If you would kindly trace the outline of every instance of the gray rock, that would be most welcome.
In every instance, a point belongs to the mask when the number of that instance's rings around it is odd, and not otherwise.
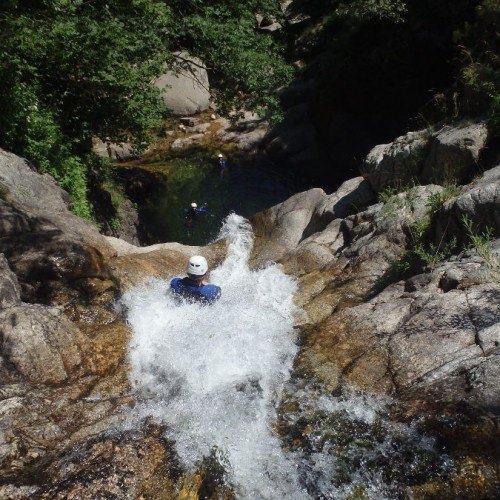
[[[368,182],[361,177],[357,177],[344,182],[334,193],[324,198],[318,205],[315,210],[309,224],[304,232],[305,237],[314,233],[322,230],[332,221],[339,218],[344,218],[353,213],[358,212],[374,201],[375,195]]]
[[[4,192],[3,199],[12,203],[19,207],[32,212],[57,213],[68,213],[70,199],[68,194],[58,186],[52,176],[45,174],[41,175],[34,170],[27,160],[13,154],[0,149],[0,182]]]
[[[467,236],[462,220],[465,216],[472,221],[474,230],[478,235],[485,231],[487,227],[491,228],[494,235],[500,235],[500,165],[487,171],[479,178],[467,186],[462,187],[461,194],[445,203],[435,222],[434,240],[439,241],[444,238],[457,237],[459,241],[467,242]]]
[[[434,134],[430,142],[430,149],[424,164],[420,180],[425,183],[432,182],[437,183],[454,182],[460,182],[476,167],[480,153],[485,148],[488,132],[485,122],[473,123],[475,124],[446,126]]]
[[[467,299],[471,320],[474,323],[478,342],[485,355],[489,355],[495,353],[500,354],[500,287],[496,284],[486,284],[474,287],[467,291]]]
[[[413,296],[409,316],[397,330],[390,341],[391,364],[394,379],[400,391],[415,384],[425,385],[450,372],[466,360],[482,356],[483,352],[475,341],[475,328],[468,313],[467,297],[464,292],[451,291],[446,294],[438,294],[427,288],[426,292],[418,292]],[[397,311],[398,298],[394,299],[392,310],[386,310],[387,315],[393,315],[391,311]]]
[[[0,253],[0,310],[10,307],[20,302],[20,287],[16,276],[10,269],[7,261],[4,255]]]
[[[375,146],[368,154],[360,166],[360,174],[366,178],[375,191],[379,192],[390,186],[404,186],[416,180],[422,183],[444,184],[448,182],[460,182],[476,168],[479,155],[486,145],[487,129],[483,121],[470,125],[457,124],[452,126],[446,126],[437,132],[427,129],[415,132],[410,132],[403,136],[397,138],[394,142]]]
[[[137,155],[134,151],[130,143],[113,143],[109,141],[105,142],[99,138],[96,137],[92,139],[92,151],[99,156],[106,158],[110,158],[113,160],[121,160],[123,161],[132,159],[137,157]]]
[[[177,60],[176,66],[173,70],[169,70],[155,81],[154,85],[161,90],[162,97],[165,104],[174,114],[179,116],[190,115],[209,109],[210,105],[210,92],[208,76],[205,66],[202,61],[184,52],[174,54]]]
[[[182,149],[190,147],[200,142],[204,138],[204,134],[196,134],[183,138],[178,138],[174,140],[170,147],[174,150]]]
[[[421,169],[427,154],[429,137],[429,131],[420,131],[418,132],[410,132],[403,136],[398,137],[395,141],[389,144],[383,144],[375,146],[368,154],[360,167],[360,173],[370,184],[376,192],[382,191],[389,186],[394,186],[397,182],[401,185],[408,184],[411,180],[419,177]]]
[[[0,149],[0,183],[3,193],[3,200],[14,206],[17,210],[9,209],[4,219],[4,213],[7,206],[4,202],[0,207],[2,211],[2,221],[0,230],[12,233],[21,229],[30,230],[30,218],[36,218],[38,227],[44,226],[64,233],[66,238],[96,247],[105,257],[110,257],[115,254],[105,239],[91,223],[72,214],[68,208],[70,199],[68,194],[57,186],[53,178],[47,174],[41,175],[31,168],[26,160]],[[6,230],[5,219],[10,228]]]
[[[309,223],[317,205],[321,202],[325,195],[324,191],[319,187],[294,195],[284,202],[254,216],[250,219],[255,232],[256,241],[254,254],[260,263],[278,260],[291,250],[295,249],[304,236],[304,231]]]
[[[1,357],[14,366],[29,382],[47,384],[57,384],[67,380],[69,376],[81,370],[83,361],[82,351],[89,349],[88,341],[74,324],[57,308],[26,304],[19,304],[0,312],[1,336],[2,340],[1,349]]]

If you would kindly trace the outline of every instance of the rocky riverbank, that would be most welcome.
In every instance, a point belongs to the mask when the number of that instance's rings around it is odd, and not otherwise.
[[[392,419],[397,422],[421,422],[457,464],[446,478],[420,479],[408,485],[415,498],[492,498],[498,495],[500,474],[498,448],[500,353],[500,166],[496,163],[477,173],[487,140],[483,123],[412,133],[371,151],[363,163],[361,176],[348,180],[331,195],[316,187],[250,218],[256,238],[251,262],[255,267],[274,261],[299,281],[295,301],[303,312],[295,320],[301,343],[292,379],[304,379],[326,394],[340,394],[348,389],[392,396]],[[135,405],[127,376],[127,345],[130,333],[116,302],[123,290],[152,276],[164,278],[183,272],[186,256],[202,250],[214,266],[227,254],[224,240],[202,249],[169,243],[140,248],[115,238],[103,237],[94,227],[70,214],[68,196],[47,176],[38,175],[24,159],[0,151],[0,314],[1,320],[0,491],[3,498],[79,498],[112,495],[118,498],[196,498],[202,494],[232,496],[231,492],[215,482],[202,463],[196,474],[187,474],[178,466],[173,445],[165,440],[160,426],[151,423],[142,429],[123,430],[123,409]],[[278,428],[285,442],[306,447],[310,431],[291,417]],[[286,406],[289,416],[296,410],[291,395]]]

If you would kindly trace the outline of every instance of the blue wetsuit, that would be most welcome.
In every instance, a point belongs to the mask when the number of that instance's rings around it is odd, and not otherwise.
[[[187,226],[190,227],[195,223],[198,214],[210,214],[210,212],[206,209],[202,207],[200,208],[193,208],[187,209],[184,211],[186,223]]]
[[[190,212],[195,214],[204,213],[209,214],[209,211],[206,209],[202,207],[200,208],[190,209]]]
[[[199,285],[193,280],[188,277],[182,278],[177,277],[172,280],[170,284],[171,288],[174,293],[183,297],[197,302],[206,303],[212,303],[219,299],[221,294],[221,288],[213,284]]]

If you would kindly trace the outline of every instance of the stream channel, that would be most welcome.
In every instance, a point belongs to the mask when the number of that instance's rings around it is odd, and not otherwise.
[[[133,426],[150,419],[165,425],[167,438],[175,443],[176,452],[185,470],[193,473],[210,457],[218,464],[219,480],[231,488],[238,500],[302,499],[411,498],[410,485],[448,474],[453,464],[432,439],[415,427],[392,422],[388,418],[390,399],[345,389],[342,394],[333,395],[294,373],[294,362],[300,349],[299,333],[294,327],[294,319],[300,312],[292,302],[298,283],[274,264],[253,271],[248,265],[253,243],[253,233],[246,216],[288,197],[291,183],[279,181],[269,185],[255,167],[240,165],[222,178],[212,165],[203,166],[203,175],[186,161],[182,183],[170,182],[171,196],[156,212],[159,221],[165,218],[163,240],[202,245],[212,240],[225,239],[228,248],[225,260],[211,272],[210,281],[222,286],[222,298],[212,306],[176,302],[169,291],[169,279],[154,279],[125,293],[122,299],[133,334],[129,347],[130,375],[138,403],[130,412],[128,423]],[[214,215],[201,221],[199,232],[187,232],[180,212],[192,201],[207,205]]]

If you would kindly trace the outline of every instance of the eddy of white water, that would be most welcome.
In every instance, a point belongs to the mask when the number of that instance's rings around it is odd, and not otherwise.
[[[124,295],[123,301],[128,310],[128,320],[133,330],[129,356],[132,367],[132,382],[139,396],[136,408],[139,418],[152,417],[167,424],[168,436],[175,441],[177,452],[185,467],[192,470],[216,447],[223,455],[230,468],[230,481],[236,488],[238,498],[266,499],[277,498],[308,498],[297,481],[296,466],[284,456],[278,437],[272,431],[281,389],[288,378],[297,348],[294,342],[293,322],[294,308],[292,299],[296,286],[294,280],[284,274],[274,264],[259,270],[249,271],[248,261],[254,240],[248,221],[232,213],[225,221],[219,238],[225,238],[228,245],[226,258],[222,265],[211,272],[210,281],[223,289],[221,299],[211,306],[176,302],[169,289],[169,280],[155,280]]]

